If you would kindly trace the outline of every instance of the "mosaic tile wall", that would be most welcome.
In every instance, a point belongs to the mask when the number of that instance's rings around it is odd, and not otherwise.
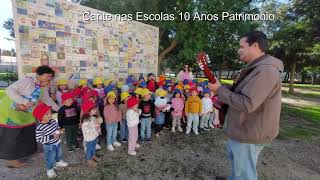
[[[71,79],[102,77],[106,78],[125,77],[129,74],[139,75],[141,73],[146,74],[150,72],[157,73],[158,57],[158,44],[159,28],[134,21],[85,21],[83,18],[83,12],[89,11],[92,13],[104,13],[100,11],[61,0],[12,0],[15,32],[16,36],[16,48],[17,52],[19,77],[33,73],[36,68],[40,65],[46,64],[53,68],[57,73],[59,77]]]

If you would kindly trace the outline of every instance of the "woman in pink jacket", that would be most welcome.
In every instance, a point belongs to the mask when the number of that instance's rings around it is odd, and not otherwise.
[[[180,71],[177,76],[177,80],[182,82],[186,79],[191,81],[192,79],[193,81],[194,77],[191,71],[190,70],[188,65],[185,65],[183,69],[183,70]]]
[[[171,131],[174,132],[177,125],[179,131],[182,132],[183,132],[183,130],[180,123],[184,106],[184,102],[181,96],[181,91],[178,89],[177,88],[174,92],[174,98],[170,101],[172,101],[172,105],[171,105],[174,110],[171,112],[172,114],[173,119],[172,123],[172,127]]]

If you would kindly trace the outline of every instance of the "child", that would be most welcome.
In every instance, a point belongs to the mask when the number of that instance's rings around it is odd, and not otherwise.
[[[208,89],[204,89],[203,95],[205,96],[202,99],[202,114],[200,122],[200,129],[203,130],[208,130],[205,128],[208,128],[208,121],[209,121],[213,106],[212,101],[210,97],[210,90]]]
[[[73,97],[71,92],[67,92],[67,93],[62,94],[62,100],[63,106],[59,109],[58,114],[58,119],[59,125],[60,127],[65,129],[66,137],[67,144],[69,153],[70,152],[72,152],[74,148],[78,149],[79,147],[77,141],[77,134],[79,121],[80,115],[80,111],[77,107],[73,100]]]
[[[57,101],[60,108],[63,104],[62,105],[62,100],[61,98],[62,94],[68,92],[68,90],[67,81],[63,79],[61,79],[57,81],[57,85],[56,98]]]
[[[88,101],[90,101],[94,103],[95,104],[96,104],[96,100],[95,91],[91,90],[87,91],[82,97],[82,102],[85,103]],[[100,128],[102,123],[103,123],[103,118],[102,120],[101,115],[99,109],[97,110],[95,115],[97,119],[98,119],[100,123]],[[82,122],[81,120],[84,113],[81,108],[80,117],[80,125]],[[96,146],[97,151],[98,150],[102,149],[101,148],[101,147],[98,143]],[[85,151],[86,151],[86,145],[84,140],[83,142],[83,146]]]
[[[95,104],[91,101],[87,101],[83,103],[81,108],[84,114],[83,115],[81,119],[82,123],[82,126],[81,126],[86,148],[85,149],[87,165],[90,167],[96,167],[97,163],[100,159],[95,155],[96,151],[96,146],[98,141],[98,137],[101,133],[100,124],[99,120],[96,118],[95,113],[96,115],[98,109]]]
[[[142,96],[143,98],[140,102],[139,107],[142,111],[142,113],[140,117],[141,121],[140,134],[141,139],[141,143],[145,142],[143,141],[151,142],[151,130],[152,118],[154,118],[155,108],[154,104],[151,100],[150,101],[152,92],[148,89],[144,89],[142,92]]]
[[[125,80],[123,78],[119,78],[117,83],[116,84],[117,89],[119,92],[122,88],[124,84],[123,80]]]
[[[103,84],[103,82],[101,78],[95,78],[93,82],[94,91],[96,91],[98,95],[97,99],[97,103],[100,111],[101,105],[103,108],[103,100],[105,96]]]
[[[133,156],[137,154],[136,153],[135,149],[141,147],[139,146],[141,145],[137,144],[138,136],[138,131],[139,117],[141,113],[141,111],[142,110],[138,109],[139,102],[135,97],[131,97],[128,99],[127,106],[128,110],[126,114],[129,132],[128,150],[128,154]]]
[[[117,132],[118,124],[122,119],[122,115],[117,105],[115,92],[111,91],[107,94],[106,99],[106,103],[104,109],[104,114],[106,127],[107,133],[106,140],[107,138],[107,149],[110,151],[114,151],[114,147],[118,147],[121,146],[121,143],[120,143],[116,140],[117,136]]]
[[[213,112],[210,119],[209,126],[212,128],[221,128],[219,117],[219,110],[221,107],[221,106],[218,100],[218,96],[215,95],[214,92],[211,92],[211,98],[213,105]]]
[[[191,87],[191,96],[189,96],[185,104],[185,112],[187,116],[187,126],[186,133],[188,136],[191,130],[191,126],[192,126],[193,132],[197,135],[198,135],[199,117],[201,115],[202,109],[202,103],[199,97],[198,96],[197,88],[193,87],[192,89]]]
[[[184,85],[183,87],[183,91],[181,95],[184,102],[185,103],[190,95],[190,85],[186,84],[188,85]],[[185,125],[187,123],[186,120],[186,116],[185,111],[183,111],[182,116],[182,121]],[[187,81],[188,83],[188,80],[184,80]]]
[[[88,83],[87,79],[80,79],[79,82],[79,87],[78,88],[80,89],[81,95],[82,96],[89,91],[90,91],[92,90],[88,87]]]
[[[127,92],[122,92],[120,96],[121,96],[121,104],[119,106],[119,110],[121,111],[122,115],[122,121],[120,123],[120,136],[121,140],[123,143],[127,141],[128,139],[128,127],[127,123],[126,114],[128,109],[127,108],[127,102],[130,97],[130,94]]]
[[[138,100],[140,101],[142,92],[143,89],[139,87],[138,86],[134,92],[135,95]]]
[[[140,74],[138,84],[142,85],[140,84],[143,82],[145,82],[145,78],[144,78],[143,74]],[[144,85],[147,86],[147,84]]]
[[[191,88],[189,84],[185,85],[184,86],[184,95],[183,93],[185,100],[187,100],[190,95],[190,88]]]
[[[129,92],[130,94],[129,89],[130,89],[128,85],[126,84],[124,84],[121,89],[121,92]]]
[[[147,87],[150,91],[154,93],[156,89],[156,83],[154,79],[155,78],[153,73],[150,73],[146,76],[148,76]]]
[[[204,96],[203,97],[204,92],[203,88],[201,86],[197,86],[198,95],[201,100]]]
[[[163,125],[165,120],[165,116],[164,112],[170,110],[171,106],[168,104],[166,103],[168,102],[166,98],[164,97],[168,94],[167,93],[165,90],[162,90],[158,91],[158,93],[159,96],[156,97],[155,104],[156,115],[155,124],[156,125],[155,130],[155,136],[158,137],[159,137],[162,130]]]
[[[81,90],[78,88],[72,90],[73,95],[73,99],[75,100],[77,106],[80,107],[81,103]]]
[[[172,117],[171,110],[163,112],[165,113],[165,122],[163,126],[163,128],[168,129],[170,129],[172,124]],[[172,91],[172,86],[171,86],[167,84],[167,86],[166,84],[163,88],[166,92],[167,90],[167,94],[165,98],[166,98],[168,102],[167,103],[167,104],[171,104],[172,103],[171,100],[173,96]]]
[[[164,81],[160,81],[158,83],[157,82],[158,88],[155,92],[155,96],[159,96],[159,92],[163,91],[164,89],[163,88],[164,84],[165,86]]]
[[[47,170],[47,175],[50,179],[57,176],[54,170],[52,169],[55,167],[64,167],[68,166],[68,163],[64,162],[62,159],[62,149],[60,144],[61,140],[60,139],[60,135],[62,132],[59,127],[57,120],[53,119],[52,118],[51,107],[48,106],[43,103],[39,103],[35,108],[33,112],[33,116],[40,122],[37,126],[36,131],[36,141],[43,144],[45,159]]]
[[[173,98],[172,101],[172,105],[173,111],[171,113],[173,118],[171,131],[174,132],[175,132],[175,128],[178,127],[178,129],[181,133],[183,130],[181,126],[181,121],[180,123],[182,116],[182,112],[184,107],[184,103],[181,97],[181,91],[178,89],[177,88],[174,92]]]

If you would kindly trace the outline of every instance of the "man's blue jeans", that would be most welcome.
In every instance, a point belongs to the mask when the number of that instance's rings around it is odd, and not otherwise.
[[[106,124],[107,136],[106,134],[107,138],[107,145],[112,145],[116,142],[117,134],[118,123],[109,123],[111,124]]]
[[[44,149],[45,160],[46,164],[47,170],[52,170],[56,162],[58,162],[62,160],[62,149],[59,142],[59,144],[55,144],[43,145]]]
[[[258,178],[256,168],[258,158],[259,154],[264,147],[264,145],[257,144],[253,144],[241,143],[237,141],[229,139],[227,143],[227,149],[228,157],[231,163],[232,168],[231,173],[231,174],[228,178],[228,180],[258,180]]]
[[[145,138],[150,139],[151,137],[151,118],[142,118],[141,121],[140,134],[141,140],[144,140]]]

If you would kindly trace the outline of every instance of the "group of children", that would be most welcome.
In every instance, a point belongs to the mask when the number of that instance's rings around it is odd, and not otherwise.
[[[120,78],[118,82],[114,82],[110,80],[103,81],[101,78],[94,78],[92,89],[86,79],[79,80],[78,87],[69,90],[68,81],[61,79],[57,81],[57,90],[54,98],[60,106],[56,119],[51,112],[51,108],[40,102],[35,108],[33,112],[34,117],[39,121],[36,131],[36,141],[43,144],[48,177],[56,177],[53,167],[64,167],[69,165],[62,160],[62,153],[60,136],[64,132],[68,149],[71,153],[74,149],[80,148],[78,142],[80,134],[83,141],[86,161],[88,166],[95,167],[100,160],[96,153],[96,149],[100,149],[98,137],[102,134],[106,136],[107,149],[111,151],[128,141],[128,154],[133,156],[137,154],[136,149],[140,147],[137,142],[140,137],[140,143],[152,143],[152,124],[154,124],[155,137],[160,137],[163,133],[163,128],[171,129],[172,133],[185,131],[188,136],[192,130],[195,135],[203,133],[211,128],[216,128],[220,127],[219,118],[219,105],[217,97],[207,87],[207,81],[185,80],[182,82],[177,82],[173,79],[167,80],[164,75],[160,76],[157,81],[154,75],[149,73],[146,81],[142,75],[137,81],[131,74],[126,80]],[[120,138],[118,138],[118,125],[120,125]]]

